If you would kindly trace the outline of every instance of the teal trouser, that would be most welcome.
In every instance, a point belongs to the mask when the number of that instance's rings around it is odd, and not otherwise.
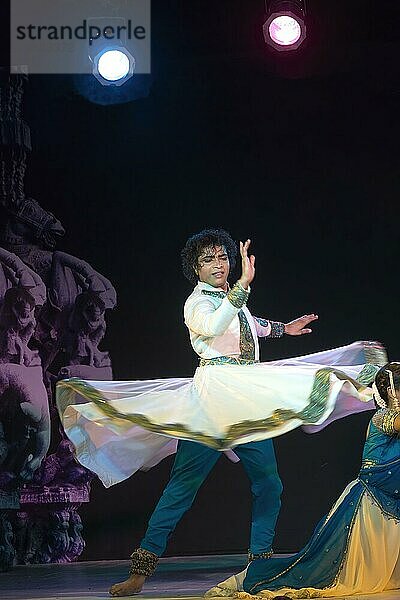
[[[150,519],[147,531],[140,546],[160,556],[163,554],[169,537],[184,514],[191,506],[201,485],[221,455],[221,453],[201,444],[189,441],[179,441],[177,453],[169,481]],[[280,508],[280,496],[283,488],[278,474],[272,440],[264,440],[240,445],[235,448],[235,452],[240,458],[250,480],[253,499],[250,551],[254,553],[270,551],[274,535],[276,522]]]

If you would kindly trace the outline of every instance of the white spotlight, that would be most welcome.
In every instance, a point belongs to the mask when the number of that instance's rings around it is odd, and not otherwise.
[[[99,53],[95,58],[93,62],[93,72],[97,79],[104,85],[121,85],[127,81],[133,74],[135,66],[135,59],[125,48],[111,49],[108,48]]]

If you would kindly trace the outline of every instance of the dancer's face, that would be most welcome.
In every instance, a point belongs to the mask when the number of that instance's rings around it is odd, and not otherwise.
[[[227,291],[227,280],[230,268],[229,259],[224,246],[212,246],[210,247],[203,248],[198,258],[196,271],[200,281],[204,282],[214,287]]]

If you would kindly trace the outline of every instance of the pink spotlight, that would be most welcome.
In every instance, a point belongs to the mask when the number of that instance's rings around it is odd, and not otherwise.
[[[286,51],[295,50],[299,47],[306,37],[305,10],[305,0],[266,0],[266,19],[263,26],[263,31],[265,42],[274,48],[279,51]]]
[[[289,46],[295,44],[300,39],[302,31],[300,23],[294,17],[287,15],[281,15],[274,18],[271,22],[268,29],[271,39],[277,44],[281,46]]]

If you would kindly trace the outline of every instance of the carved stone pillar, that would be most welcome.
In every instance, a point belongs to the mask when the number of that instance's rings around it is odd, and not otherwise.
[[[17,491],[12,491],[8,492],[0,489],[0,573],[10,569],[14,563],[16,556],[14,545],[14,538],[12,524],[13,514],[19,507],[19,496]]]
[[[41,486],[27,485],[22,488],[20,502],[21,506],[20,510],[15,512],[13,519],[14,543],[17,562],[21,564],[54,563],[62,563],[74,561],[79,557],[85,546],[82,534],[83,525],[78,510],[82,503],[89,502],[89,486],[85,485],[78,487]]]
[[[90,379],[112,379],[111,361],[108,353],[99,349],[106,330],[106,311],[116,306],[116,293],[110,281],[81,259],[55,249],[58,239],[66,233],[60,221],[33,199],[25,196],[24,181],[28,155],[31,151],[30,130],[22,117],[25,77],[0,73],[0,570],[9,569],[13,563],[66,562],[76,559],[83,551],[82,522],[77,511],[82,502],[89,502],[89,482],[94,475],[74,461],[72,446],[62,433],[54,403],[54,386],[58,378],[79,376]],[[40,395],[32,389],[32,375],[35,369],[36,386],[41,386]],[[52,436],[50,449],[56,452],[45,457],[49,447],[50,419]]]

